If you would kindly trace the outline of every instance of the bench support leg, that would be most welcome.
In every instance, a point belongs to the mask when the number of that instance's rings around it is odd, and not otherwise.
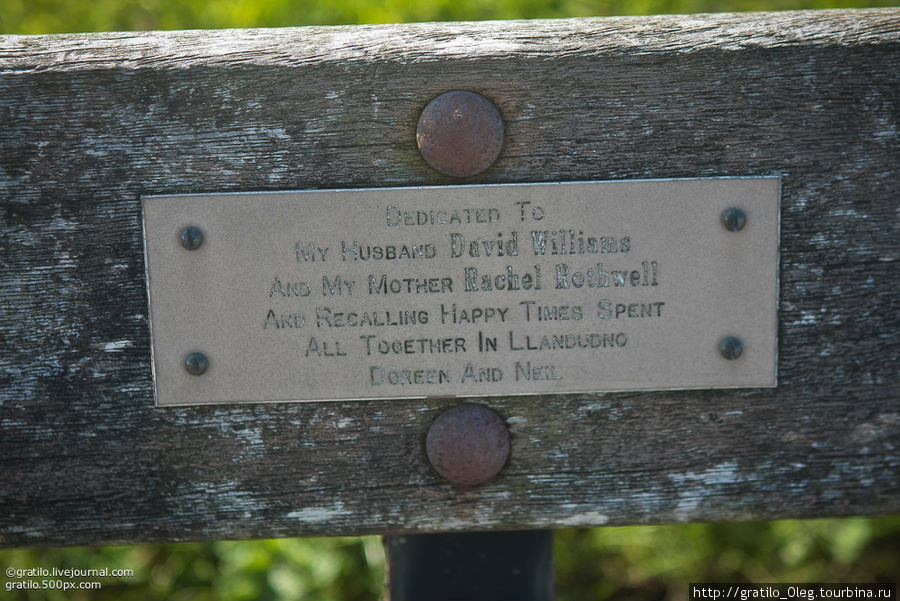
[[[388,564],[387,575],[388,601],[436,601],[465,599],[469,601],[554,601],[553,564],[553,533],[549,530],[519,531],[394,535],[384,537]]]

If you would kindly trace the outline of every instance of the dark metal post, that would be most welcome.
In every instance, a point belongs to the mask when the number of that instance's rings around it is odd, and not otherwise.
[[[554,601],[553,560],[553,532],[549,530],[519,531],[398,535],[384,537],[388,562],[387,593],[389,601],[527,601]]]

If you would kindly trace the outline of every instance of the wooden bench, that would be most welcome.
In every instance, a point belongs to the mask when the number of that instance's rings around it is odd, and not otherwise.
[[[0,37],[0,431],[3,483],[0,498],[0,544],[15,547],[277,537],[528,529],[900,513],[900,222],[900,9],[255,30]],[[444,399],[158,407],[154,404],[141,200],[149,195],[436,185],[778,175],[782,183],[777,388],[516,396],[474,399],[501,415],[510,431],[510,459],[499,476],[481,487],[455,488],[434,473],[424,455],[424,438],[435,417],[461,401]],[[418,115],[431,99],[454,88],[476,91],[497,105],[506,128],[503,150],[492,168],[467,180],[442,175],[424,163],[414,143]]]

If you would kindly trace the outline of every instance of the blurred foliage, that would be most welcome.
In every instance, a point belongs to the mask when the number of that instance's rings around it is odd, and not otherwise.
[[[436,21],[551,18],[594,16],[832,8],[895,6],[898,0],[228,0],[1,0],[0,5],[0,33],[18,33],[22,34],[167,29],[200,29]]]
[[[895,582],[900,564],[900,518],[855,518],[754,523],[673,525],[562,530],[556,533],[555,552],[558,601],[686,601],[691,582],[813,583],[830,582]],[[384,551],[379,537],[247,541],[0,551],[0,566],[23,570],[31,568],[134,569],[133,578],[82,578],[74,582],[99,580],[104,588],[92,591],[9,591],[4,599],[20,600],[137,601],[248,601],[259,600],[376,601],[384,596]]]
[[[357,538],[285,539],[237,542],[187,543],[156,545],[149,544],[109,547],[81,547],[0,551],[0,561],[5,573],[8,568],[25,570],[34,568],[127,569],[135,571],[131,578],[78,578],[64,582],[100,582],[103,589],[69,591],[47,590],[4,590],[4,599],[60,601],[155,601],[263,601],[274,600],[359,601],[380,599],[384,588],[384,553],[380,537]],[[25,578],[37,584],[45,578]],[[21,581],[7,576],[4,583]]]
[[[556,536],[555,553],[558,600],[686,600],[689,582],[895,582],[900,564],[900,518],[858,519],[729,524],[697,524],[559,531]],[[383,597],[384,553],[379,537],[364,537],[65,548],[0,551],[0,566],[17,569],[41,568],[132,569],[135,577],[100,579],[104,588],[94,591],[10,591],[5,598],[17,600],[171,600],[326,600],[361,601]],[[423,0],[0,0],[0,33],[28,34],[98,31],[289,26],[428,21],[549,18],[614,15],[895,6],[894,0]]]
[[[853,519],[797,520],[760,523],[692,524],[559,531],[556,536],[555,549],[558,601],[648,601],[655,600],[686,601],[689,583],[706,582],[781,583],[865,582],[895,583],[900,565],[900,518]]]

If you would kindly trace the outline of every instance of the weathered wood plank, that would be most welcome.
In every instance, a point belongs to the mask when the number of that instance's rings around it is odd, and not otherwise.
[[[900,513],[900,236],[900,69],[900,9],[881,10],[237,31],[0,37],[0,541],[8,546],[751,519]],[[421,450],[427,426],[450,400],[155,408],[153,402],[139,197],[148,194],[363,187],[458,183],[427,168],[414,147],[417,114],[433,96],[456,87],[478,91],[494,101],[506,120],[506,143],[497,165],[469,182],[522,182],[781,174],[783,183],[779,388],[772,390],[703,391],[484,399],[505,417],[513,433],[511,462],[497,480],[479,490],[456,491],[431,472]]]

